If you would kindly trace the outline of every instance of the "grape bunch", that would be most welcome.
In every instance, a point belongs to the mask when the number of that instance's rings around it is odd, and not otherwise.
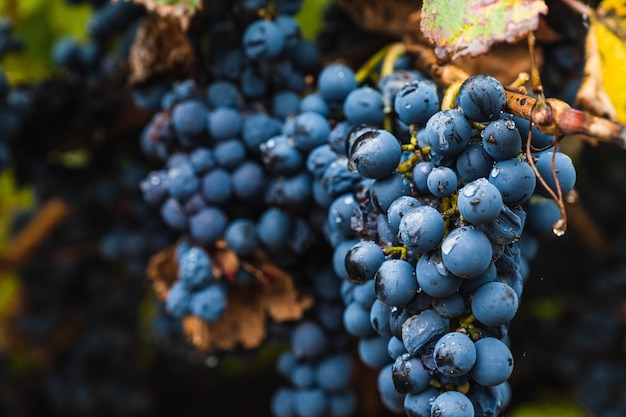
[[[515,363],[509,345],[508,326],[518,310],[536,239],[554,233],[561,215],[555,202],[545,197],[558,186],[564,195],[573,188],[576,174],[570,157],[553,149],[554,137],[533,135],[533,149],[545,149],[526,155],[522,150],[527,139],[528,124],[502,111],[505,103],[504,87],[491,76],[478,75],[468,78],[460,87],[452,108],[440,109],[440,95],[435,84],[414,72],[397,71],[379,80],[378,89],[358,85],[353,72],[347,67],[332,64],[321,71],[317,87],[328,105],[342,108],[345,120],[336,123],[326,143],[311,151],[307,167],[316,180],[314,200],[327,210],[324,234],[334,249],[333,268],[342,281],[342,295],[345,305],[343,320],[347,332],[359,339],[359,355],[365,364],[379,370],[378,386],[383,403],[392,411],[413,416],[499,416],[510,400],[509,378]],[[387,117],[395,129],[382,129]],[[526,158],[533,158],[535,170]],[[536,171],[544,181],[538,183]]]

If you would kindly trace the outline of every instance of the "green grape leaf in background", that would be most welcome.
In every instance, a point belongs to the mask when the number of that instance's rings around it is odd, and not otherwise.
[[[548,10],[543,0],[424,0],[420,27],[426,38],[434,44],[437,57],[441,59],[448,58],[453,59],[465,55],[477,56],[487,52],[492,45],[498,42],[515,42],[538,27],[540,14],[546,14]]]
[[[54,69],[50,58],[54,42],[62,36],[75,36],[78,40],[86,39],[85,29],[87,20],[92,10],[90,6],[84,5],[76,6],[68,4],[65,0],[0,0],[0,14],[11,20],[15,28],[16,33],[25,43],[24,51],[7,54],[2,60],[2,66],[12,84],[35,81],[45,78],[51,74]]]

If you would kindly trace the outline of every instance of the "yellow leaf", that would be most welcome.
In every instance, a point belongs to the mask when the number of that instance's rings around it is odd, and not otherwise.
[[[626,43],[605,25],[598,21],[593,27],[597,39],[602,75],[602,83],[617,113],[617,118],[621,123],[626,123],[626,77],[623,76],[626,74]]]

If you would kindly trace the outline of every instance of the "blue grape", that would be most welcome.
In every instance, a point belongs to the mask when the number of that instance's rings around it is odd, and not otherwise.
[[[185,212],[183,207],[177,199],[170,197],[162,204],[160,212],[163,220],[167,226],[175,230],[182,231],[186,229],[188,224],[188,218]]]
[[[439,337],[448,331],[449,325],[449,320],[440,316],[433,310],[427,310],[410,317],[402,326],[402,339],[407,350],[407,352],[413,356],[420,354],[424,349],[433,345]]]
[[[294,134],[294,141],[297,148],[305,152],[309,152],[317,146],[325,144],[328,136],[331,130],[330,126],[326,118],[318,113],[314,112],[304,112],[297,115],[295,119]]]
[[[282,248],[286,246],[294,228],[294,223],[288,213],[281,209],[277,208],[269,208],[263,212],[257,223],[257,232],[259,241],[266,247],[272,249]]]
[[[245,146],[240,140],[235,138],[236,139],[228,139],[217,144],[214,149],[215,160],[220,166],[229,170],[233,170],[246,160],[247,154]]]
[[[381,248],[374,241],[361,241],[352,247],[347,253],[345,259],[345,268],[351,282],[358,283],[364,283],[367,281],[373,281],[378,270],[385,260],[385,256]]]
[[[315,370],[312,364],[307,362],[301,362],[295,364],[290,374],[290,380],[293,386],[300,389],[306,388],[310,388],[316,384],[315,374]]]
[[[317,180],[321,179],[322,175],[329,164],[337,160],[338,156],[327,143],[316,147],[307,155],[306,164],[307,171]]]
[[[238,110],[228,107],[217,107],[208,113],[207,118],[208,131],[211,138],[218,143],[236,137],[239,133],[242,127],[242,118],[240,113]]]
[[[465,291],[469,293],[473,293],[481,286],[486,283],[495,281],[497,278],[497,269],[494,262],[492,262],[486,271],[477,276],[470,279],[466,279],[462,280],[461,288]]]
[[[525,222],[525,216],[521,217],[517,214],[523,214],[523,211],[514,211],[505,205],[496,219],[489,223],[477,226],[477,229],[483,232],[489,239],[493,243],[503,245],[507,245],[515,242],[520,238]]]
[[[398,392],[406,394],[416,394],[424,391],[430,386],[431,376],[430,372],[423,366],[422,361],[418,358],[413,357],[407,353],[399,356],[394,360],[392,371],[392,375],[395,388]]]
[[[374,129],[361,134],[352,145],[349,154],[349,167],[354,168],[365,178],[380,179],[384,178],[392,174],[395,170],[400,160],[402,153],[402,148],[397,138],[386,130]]]
[[[370,321],[370,316],[369,312],[356,302],[352,301],[346,305],[343,316],[344,327],[349,334],[359,337],[366,337],[375,335],[374,329],[372,327]]]
[[[174,130],[181,136],[190,140],[194,140],[199,138],[205,133],[207,126],[207,111],[204,105],[200,100],[190,99],[181,102],[175,105],[172,110],[172,122]]]
[[[467,117],[472,120],[478,122],[486,122],[498,119],[501,111],[506,103],[505,90],[501,83],[493,77],[486,75],[479,74],[471,76],[464,81],[459,90],[456,100],[460,108]]]
[[[388,220],[387,216],[383,214],[379,214],[376,220],[376,231],[378,235],[378,240],[383,244],[389,246],[396,246],[400,244],[397,234],[391,227]]]
[[[356,239],[350,239],[348,240],[342,240],[335,246],[333,254],[332,263],[334,271],[338,277],[345,280],[349,280],[349,276],[345,264],[345,259],[348,252],[351,248],[360,241]],[[354,285],[353,283],[350,284]]]
[[[341,121],[334,126],[328,136],[327,141],[328,144],[335,153],[345,156],[347,153],[347,137],[355,127],[347,121]]]
[[[199,186],[200,182],[191,164],[187,159],[185,162],[181,163],[174,167],[169,169],[167,173],[167,189],[170,196],[180,199],[183,199],[189,197],[196,192]]]
[[[296,391],[294,395],[293,407],[296,415],[300,417],[323,417],[327,411],[328,403],[328,398],[323,390],[316,388],[307,389]]]
[[[368,124],[377,126],[381,125],[385,115],[383,99],[380,93],[376,90],[370,87],[365,86],[354,89],[347,95],[343,103],[343,109],[344,115],[347,121],[353,124]]]
[[[442,374],[454,376],[465,375],[471,370],[475,363],[476,359],[476,349],[473,341],[465,334],[458,332],[450,332],[441,337],[437,342],[434,348],[433,355],[437,368]]]
[[[257,234],[256,225],[252,220],[242,218],[235,220],[228,225],[225,231],[225,239],[229,247],[239,256],[247,256],[252,255],[259,245]]]
[[[390,325],[390,307],[379,300],[377,298],[373,303],[370,310],[370,323],[373,329],[381,336],[388,338],[392,336]]]
[[[227,224],[227,216],[223,211],[216,207],[208,206],[200,210],[189,219],[189,232],[191,237],[202,243],[206,243],[209,244],[214,243],[222,237]]]
[[[293,174],[301,170],[303,166],[303,157],[301,153],[290,138],[284,135],[276,135],[260,145],[264,165],[271,171],[277,174],[284,174],[286,175]]]
[[[202,173],[207,171],[215,167],[216,163],[216,159],[212,149],[205,147],[198,147],[189,154],[189,161],[193,168],[197,173]]]
[[[242,107],[242,99],[239,90],[235,84],[226,80],[216,80],[208,86],[206,95],[208,103],[214,108],[221,106],[239,109]]]
[[[532,231],[534,235],[543,239],[549,239],[554,238],[554,224],[561,219],[561,214],[558,206],[554,200],[541,199],[536,201],[531,201],[527,210],[527,218],[528,228]]]
[[[441,249],[443,264],[451,273],[459,277],[468,278],[474,277],[482,273],[488,268],[492,258],[493,250],[490,241],[481,231],[469,226],[465,226],[452,230],[442,243]]]
[[[226,170],[219,168],[210,171],[202,177],[202,183],[201,190],[202,194],[208,203],[219,204],[224,204],[230,200],[232,193],[230,175]]]
[[[522,140],[519,132],[513,120],[507,117],[490,122],[481,133],[484,151],[497,161],[513,158],[521,151]]]
[[[140,183],[140,187],[144,200],[151,204],[157,204],[167,197],[167,172],[163,170],[150,172],[146,178]]]
[[[250,66],[246,66],[241,72],[239,79],[240,88],[244,96],[249,99],[259,99],[265,96],[269,88],[268,82],[264,75],[258,72],[257,68]]]
[[[222,317],[227,307],[227,293],[224,287],[217,283],[213,283],[196,291],[191,294],[190,305],[191,313],[203,320],[209,322],[215,321]]]
[[[373,304],[376,299],[375,285],[374,280],[370,280],[361,284],[355,285],[352,291],[353,301],[357,303],[367,310],[370,311]]]
[[[400,222],[399,231],[402,242],[409,248],[421,253],[428,252],[437,246],[443,237],[445,232],[445,225],[440,213],[435,209],[429,206],[419,206],[405,213]]]
[[[339,196],[333,200],[328,209],[327,214],[327,222],[333,231],[337,231],[342,236],[352,236],[351,222],[351,218],[358,206],[357,202],[356,202],[352,193],[347,193]]]
[[[434,167],[433,163],[428,161],[423,161],[417,163],[413,169],[412,174],[412,179],[415,186],[418,191],[423,194],[429,192],[427,181],[428,176]]]
[[[540,155],[536,163],[536,168],[538,172],[547,184],[550,189],[556,193],[556,184],[552,168],[553,160],[557,178],[563,196],[573,189],[576,181],[576,170],[570,157],[562,152],[544,151]],[[537,184],[537,191],[545,196],[549,195],[542,184]]]
[[[469,374],[477,383],[488,386],[495,386],[507,381],[513,370],[514,362],[512,354],[506,344],[500,340],[492,337],[485,337],[475,342],[476,352],[476,362]]]
[[[337,354],[322,358],[316,368],[316,376],[317,385],[328,392],[338,392],[349,388],[352,375],[353,364],[349,355],[345,354]]]
[[[459,317],[464,314],[467,308],[464,297],[458,292],[455,292],[445,297],[435,298],[432,299],[432,308],[441,316],[445,318],[454,318]]]
[[[339,158],[328,165],[321,178],[320,182],[323,188],[329,196],[334,197],[348,192],[352,192],[356,186],[363,178],[358,173],[350,171],[348,168],[348,162],[347,158]]]
[[[390,362],[387,348],[388,344],[388,338],[376,335],[371,337],[360,338],[358,344],[358,351],[359,357],[364,364],[369,367],[375,369],[379,369]]]
[[[191,293],[188,287],[180,281],[176,281],[169,290],[165,302],[166,308],[175,318],[182,318],[190,314],[190,305]]]
[[[268,183],[265,195],[265,203],[269,205],[274,205],[284,207],[301,207],[308,203],[312,195],[312,181],[310,176],[305,172],[301,172],[291,176],[281,176],[275,177]]]
[[[458,391],[446,391],[437,396],[433,402],[431,411],[432,416],[443,417],[474,417],[475,410],[473,404],[467,396]]]
[[[285,40],[285,48],[292,48],[297,46],[301,38],[300,27],[299,23],[292,17],[284,14],[277,17],[274,21],[278,26],[284,34]],[[301,1],[299,2],[291,0],[283,0],[282,3],[301,3]],[[281,9],[280,4],[277,8]],[[287,13],[285,12],[281,10],[281,13]],[[295,14],[294,12],[289,14]]]
[[[440,105],[435,82],[428,80],[415,80],[405,83],[395,96],[394,103],[394,108],[396,113],[402,122],[409,124],[415,124],[424,125],[439,109]]]
[[[357,87],[357,81],[354,72],[347,66],[339,64],[331,64],[323,69],[320,73],[318,79],[317,84],[319,92],[326,101],[333,104],[342,104],[349,93]]]
[[[296,365],[298,361],[294,353],[290,350],[282,353],[277,359],[275,364],[276,372],[287,379],[290,375],[293,369]]]
[[[285,387],[281,387],[274,393],[272,397],[270,402],[270,406],[271,412],[274,417],[294,417],[294,400],[295,396],[293,390]]]
[[[493,221],[498,217],[503,207],[503,199],[499,189],[485,178],[480,178],[466,184],[459,190],[457,203],[459,211],[465,220],[473,224],[485,224]]]
[[[459,112],[455,110],[441,110],[436,113],[428,120],[424,129],[424,134],[429,145],[431,154],[446,156],[453,156],[458,154],[466,148],[470,141],[472,129],[470,124],[464,116]]]
[[[388,349],[388,353],[391,359],[394,360],[398,357],[406,353],[408,353],[404,344],[402,340],[395,336],[390,336],[387,348]]]
[[[266,182],[266,178],[265,173],[261,165],[252,160],[247,160],[237,167],[231,174],[231,180],[232,192],[234,196],[243,201],[255,201],[263,192]]]
[[[285,45],[285,35],[278,24],[272,21],[266,20],[257,20],[249,25],[246,29],[243,35],[242,42],[245,55],[251,59],[258,59],[263,60],[277,57],[282,51]]]
[[[354,413],[357,408],[357,400],[356,396],[353,391],[349,390],[344,390],[344,391],[333,393],[329,396],[329,408],[328,412],[330,417],[348,417],[354,414]]]
[[[451,168],[445,167],[434,167],[429,173],[427,177],[427,187],[431,194],[440,198],[449,196],[456,192],[458,184],[457,174]]]
[[[315,112],[325,117],[330,116],[330,109],[328,105],[321,95],[320,93],[310,93],[302,98],[299,104],[299,113],[310,112]]]
[[[414,208],[421,206],[421,203],[415,198],[411,196],[401,196],[392,202],[387,211],[387,219],[390,227],[393,232],[397,234],[399,230],[400,223],[405,214]]]
[[[423,292],[433,297],[446,297],[456,292],[463,282],[462,278],[449,274],[443,264],[441,252],[438,250],[432,252],[423,254],[418,261],[416,265],[416,274],[418,283]]]
[[[488,177],[489,182],[493,184],[500,190],[504,204],[515,205],[522,204],[530,199],[536,187],[536,176],[529,164],[516,158],[497,161],[493,167]]]
[[[440,393],[434,388],[428,388],[425,390],[416,394],[407,394],[404,401],[404,407],[407,417],[431,417],[432,404],[434,400]],[[281,415],[276,417],[282,417]]]
[[[373,204],[377,209],[384,213],[387,211],[392,202],[401,196],[410,195],[411,193],[411,186],[409,180],[403,175],[397,174],[393,174],[384,178],[375,180],[370,189],[370,193]]]
[[[517,295],[510,286],[502,282],[497,281],[484,284],[473,294],[471,303],[472,313],[480,322],[488,326],[495,326],[508,323],[515,315],[517,311],[519,302]]]
[[[260,152],[259,148],[261,144],[273,137],[281,133],[282,123],[278,120],[263,113],[255,113],[247,117],[243,122],[241,135],[248,149],[256,153]]]
[[[388,305],[393,306],[400,307],[407,303],[414,297],[418,288],[414,268],[409,262],[399,259],[386,259],[380,266],[375,276],[375,285],[376,295],[378,299]]]
[[[461,179],[469,182],[482,177],[488,177],[494,165],[494,159],[486,152],[481,144],[474,143],[467,146],[458,156],[456,160],[456,171]]]
[[[391,411],[399,414],[404,412],[404,402],[405,394],[402,394],[396,391],[393,380],[392,371],[392,365],[391,363],[380,369],[378,374],[377,385],[381,400],[384,406]]]
[[[285,90],[275,93],[272,98],[272,113],[276,118],[284,119],[290,116],[297,115],[300,101],[299,97],[295,92]]]
[[[320,357],[327,351],[329,341],[328,338],[322,329],[315,322],[306,320],[298,324],[291,335],[291,340],[292,350],[297,358],[302,359],[312,359]]]
[[[211,261],[207,252],[200,247],[193,246],[180,255],[178,261],[179,265],[178,272],[178,279],[191,290],[203,287],[209,284],[214,279]]]

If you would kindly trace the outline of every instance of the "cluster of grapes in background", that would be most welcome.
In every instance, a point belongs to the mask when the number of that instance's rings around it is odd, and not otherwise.
[[[542,256],[537,247],[564,233],[561,211],[548,190],[568,195],[578,178],[571,158],[560,151],[553,136],[544,135],[520,117],[503,112],[506,100],[502,84],[488,74],[469,77],[453,97],[413,67],[407,55],[368,68],[367,73],[339,62],[323,62],[324,55],[372,34],[349,24],[337,6],[328,6],[327,25],[316,43],[300,35],[300,1],[209,2],[199,25],[190,27],[189,38],[200,64],[193,75],[182,78],[160,76],[130,88],[126,82],[129,55],[146,10],[130,2],[93,1],[87,41],[65,36],[55,44],[50,58],[63,75],[31,88],[12,87],[0,77],[0,125],[0,168],[13,164],[17,180],[32,185],[40,202],[60,197],[71,210],[68,218],[19,272],[23,295],[19,311],[9,325],[21,345],[46,351],[30,372],[39,380],[29,389],[44,401],[35,410],[76,415],[148,415],[193,409],[195,389],[211,389],[211,397],[239,384],[222,383],[214,368],[229,352],[197,352],[184,341],[183,322],[192,315],[206,323],[218,323],[230,307],[229,297],[261,279],[244,265],[272,264],[288,273],[300,294],[314,301],[301,320],[268,324],[266,342],[256,351],[281,346],[270,367],[272,385],[263,388],[259,415],[279,417],[341,417],[363,412],[363,384],[371,384],[386,412],[414,417],[500,416],[515,400],[515,386],[528,387],[523,375],[536,377],[525,358],[539,348],[519,339],[529,334],[523,300],[529,284],[533,303],[531,263]],[[609,265],[591,271],[615,277],[612,284],[594,285],[591,299],[580,303],[593,316],[572,318],[564,315],[537,336],[543,343],[559,332],[578,350],[569,354],[545,347],[541,363],[556,371],[563,386],[578,378],[584,403],[599,416],[620,415],[619,388],[600,396],[592,395],[608,374],[613,387],[624,379],[617,351],[594,366],[584,366],[579,353],[615,351],[623,325],[607,319],[602,303],[621,282],[619,268]],[[145,272],[151,257],[166,248],[174,248],[175,277],[162,301],[146,290]],[[151,337],[161,353],[149,359],[141,335],[146,309],[152,318]],[[76,136],[88,160],[77,166],[55,147],[72,146]],[[1,27],[1,53],[22,47],[7,25]],[[580,330],[588,326],[603,334],[601,346],[590,346]],[[240,261],[235,271],[228,270],[216,253],[225,249]],[[134,122],[115,131],[119,108],[132,112]],[[159,396],[173,386],[187,391],[184,402]],[[236,349],[234,356],[248,367],[251,354]],[[17,234],[30,217],[27,213],[13,225]],[[93,134],[93,124],[106,131],[104,140]],[[610,205],[591,209],[612,214],[616,208]],[[78,106],[80,114],[69,118],[63,114]],[[14,400],[8,408],[26,409]],[[374,376],[359,382],[362,372]]]

